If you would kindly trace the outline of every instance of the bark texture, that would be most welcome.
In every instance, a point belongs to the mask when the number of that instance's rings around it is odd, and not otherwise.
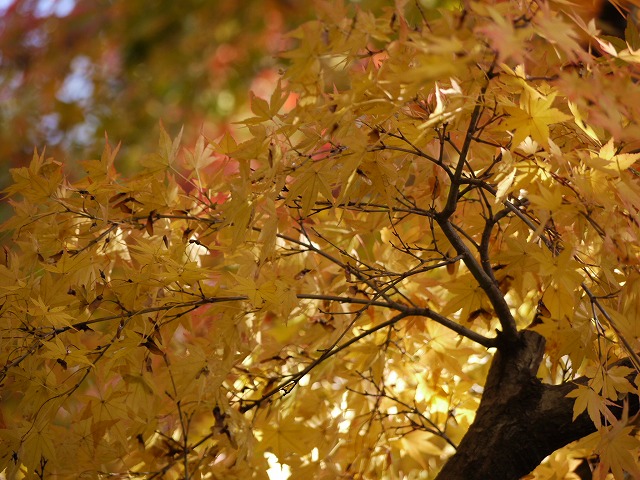
[[[544,351],[545,339],[534,331],[525,330],[520,333],[519,342],[500,348],[493,358],[486,382],[484,393],[474,421],[455,453],[437,476],[437,480],[517,480],[529,473],[547,456],[556,450],[595,431],[595,427],[586,413],[572,421],[574,399],[565,396],[576,387],[574,382],[554,386],[543,384],[536,376]],[[630,413],[638,411],[638,398],[631,398]]]

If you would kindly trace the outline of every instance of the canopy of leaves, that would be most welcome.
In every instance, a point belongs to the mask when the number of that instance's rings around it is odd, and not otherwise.
[[[139,156],[140,173],[122,177],[114,166],[118,148],[107,143],[100,158],[82,163],[87,176],[75,182],[66,178],[60,161],[35,152],[29,166],[12,170],[13,184],[5,190],[15,214],[2,227],[13,239],[0,258],[1,351],[0,468],[11,478],[71,478],[119,475],[129,478],[269,478],[280,463],[292,478],[433,478],[457,446],[475,416],[493,349],[517,341],[520,329],[533,328],[548,340],[540,378],[553,385],[586,375],[589,380],[575,391],[575,415],[587,410],[600,432],[552,456],[533,476],[540,479],[569,478],[577,457],[596,451],[601,456],[600,475],[638,472],[638,441],[634,418],[615,419],[609,410],[610,402],[638,389],[629,379],[632,369],[610,364],[629,355],[637,367],[640,301],[639,146],[638,32],[629,26],[626,42],[603,39],[561,1],[467,2],[454,8],[432,10],[399,2],[376,15],[331,1],[318,4],[318,18],[292,31],[287,71],[270,96],[251,96],[252,116],[244,121],[248,140],[239,143],[228,133],[212,143],[202,138],[185,146],[162,130],[156,152]]]

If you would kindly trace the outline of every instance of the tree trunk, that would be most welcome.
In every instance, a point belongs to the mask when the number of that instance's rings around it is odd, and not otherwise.
[[[483,396],[474,421],[455,453],[441,471],[436,480],[517,480],[529,473],[554,451],[595,431],[593,423],[585,412],[572,421],[574,399],[565,397],[574,388],[577,381],[554,386],[543,384],[536,376],[544,351],[545,339],[534,331],[523,330],[518,345],[500,348],[493,358],[486,382]],[[638,410],[638,396],[632,398],[631,413]]]

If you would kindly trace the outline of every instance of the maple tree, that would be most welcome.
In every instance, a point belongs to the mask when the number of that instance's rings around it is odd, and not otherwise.
[[[638,428],[639,311],[640,91],[637,87],[640,35],[631,21],[623,39],[601,36],[594,24],[563,1],[525,0],[442,4],[439,10],[399,1],[378,14],[332,2],[318,3],[318,17],[290,33],[296,46],[283,54],[289,67],[269,98],[251,95],[252,116],[242,123],[250,136],[238,144],[231,134],[185,146],[162,129],[157,152],[139,157],[140,173],[121,177],[115,167],[118,150],[107,141],[101,158],[82,163],[87,176],[74,182],[65,177],[62,163],[36,151],[29,166],[12,170],[13,184],[5,190],[15,214],[1,228],[13,235],[0,264],[0,314],[2,318],[0,437],[0,467],[8,478],[277,478],[332,478],[547,479],[571,478],[588,457],[596,478],[640,476]]]

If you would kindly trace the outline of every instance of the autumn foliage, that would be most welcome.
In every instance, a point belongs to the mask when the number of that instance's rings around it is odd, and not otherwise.
[[[399,1],[378,15],[332,2],[318,3],[318,18],[289,33],[295,47],[282,54],[289,66],[270,97],[251,96],[252,116],[242,123],[250,138],[238,144],[231,134],[186,145],[161,129],[157,151],[139,157],[139,173],[127,177],[117,174],[117,148],[107,138],[101,158],[83,162],[84,179],[69,181],[60,160],[36,151],[29,166],[12,170],[13,184],[5,190],[15,214],[1,227],[13,237],[0,258],[1,349],[0,468],[8,478],[212,478],[239,479],[434,478],[460,448],[482,402],[499,391],[508,399],[516,383],[491,383],[482,395],[490,365],[506,365],[535,340],[527,367],[538,377],[525,380],[548,392],[569,392],[569,419],[585,420],[593,433],[555,452],[541,450],[533,466],[549,456],[528,478],[569,480],[586,457],[598,479],[640,474],[637,411],[640,321],[640,152],[640,34],[631,22],[622,38],[605,37],[565,1],[524,0],[505,2],[464,2],[435,10]]]

